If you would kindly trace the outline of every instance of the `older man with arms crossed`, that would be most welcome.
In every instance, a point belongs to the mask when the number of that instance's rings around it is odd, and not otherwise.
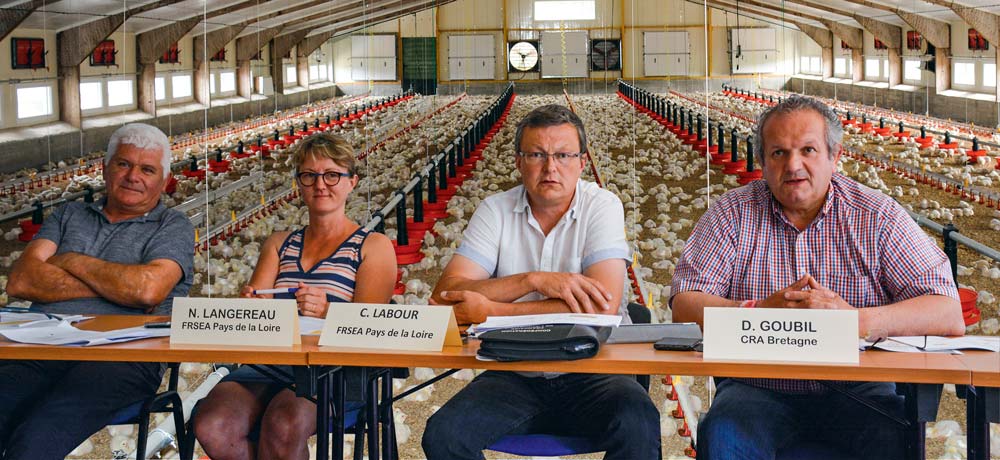
[[[33,301],[32,308],[49,313],[72,314],[169,314],[173,297],[186,295],[191,285],[193,258],[193,226],[184,215],[159,203],[170,172],[171,153],[169,139],[155,127],[136,123],[121,127],[111,135],[103,172],[107,197],[94,203],[69,202],[53,212],[13,267],[7,287],[9,295]],[[9,361],[0,363],[0,449],[5,459],[62,458],[88,437],[105,425],[120,408],[156,393],[165,367],[159,363],[78,362],[66,361]]]
[[[564,106],[550,105],[535,109],[519,123],[516,134],[516,165],[522,177],[522,185],[487,198],[477,209],[463,235],[464,240],[433,291],[436,302],[453,304],[460,323],[477,323],[489,316],[578,312],[625,314],[621,304],[628,247],[625,239],[623,208],[616,196],[580,178],[586,164],[586,138],[581,120]],[[659,458],[659,414],[645,391],[632,376],[578,374],[522,373],[487,371],[475,379],[429,419],[422,445],[429,460],[483,459],[482,451],[504,435],[544,432],[593,437],[609,459],[641,460]]]
[[[861,335],[962,335],[965,329],[947,258],[893,199],[835,172],[843,134],[839,119],[830,108],[810,98],[792,96],[759,116],[754,136],[765,179],[725,193],[700,219],[682,255],[673,279],[671,302],[674,320],[703,322],[703,307],[857,309]],[[772,459],[780,449],[805,438],[831,443],[861,459],[898,459],[903,453],[903,432],[892,421],[818,382],[769,379],[727,379],[719,383],[717,396],[699,430],[698,458],[705,459]],[[902,417],[902,398],[895,394],[893,383],[832,382],[885,406],[894,414]]]

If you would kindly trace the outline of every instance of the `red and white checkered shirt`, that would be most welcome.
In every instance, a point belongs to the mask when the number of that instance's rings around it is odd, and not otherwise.
[[[737,301],[764,299],[809,273],[821,284],[837,293],[849,304],[859,308],[881,306],[920,296],[935,294],[958,298],[947,257],[894,199],[839,174],[834,174],[823,208],[811,224],[801,232],[789,222],[763,179],[723,194],[697,223],[680,258],[672,281],[671,296],[687,291],[699,291]],[[766,379],[741,379],[751,385],[789,393],[822,393],[826,388],[814,381]]]

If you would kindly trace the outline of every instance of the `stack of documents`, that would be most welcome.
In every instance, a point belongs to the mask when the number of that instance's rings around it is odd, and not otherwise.
[[[533,326],[563,324],[584,325],[599,327],[615,327],[620,324],[622,317],[618,315],[562,313],[558,314],[546,314],[488,317],[485,322],[470,327],[467,332],[471,336],[476,336],[483,333],[494,330]]]
[[[57,325],[63,321],[73,323],[92,318],[87,316],[79,315],[58,315],[42,313],[16,312],[0,312],[0,330],[34,327],[49,327]]]
[[[891,337],[873,346],[875,348],[887,351],[915,353],[926,352],[931,352],[961,354],[960,350],[980,350],[1000,352],[1000,336],[966,336],[953,338],[936,336],[902,336],[898,337]],[[872,342],[868,342],[862,339],[860,345],[862,349],[872,345]]]
[[[58,321],[54,324],[20,328],[0,329],[0,335],[14,342],[44,345],[69,346],[92,346],[118,343],[154,337],[162,337],[169,336],[170,332],[169,328],[148,328],[141,326],[110,331],[84,331],[72,326],[69,321]]]

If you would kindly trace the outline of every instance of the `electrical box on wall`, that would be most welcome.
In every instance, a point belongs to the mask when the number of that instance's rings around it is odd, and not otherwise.
[[[45,67],[45,56],[47,53],[44,46],[44,40],[40,38],[12,38],[11,43],[12,69],[36,69]]]
[[[922,37],[920,33],[916,31],[908,31],[906,40],[907,44],[907,49],[913,51],[919,51],[922,47]]]
[[[225,62],[226,60],[226,51],[224,48],[220,50],[209,60],[212,62]]]
[[[159,61],[162,64],[174,64],[179,63],[179,55],[178,44],[174,42],[170,47],[161,57]]]
[[[117,51],[115,48],[115,42],[112,40],[104,40],[97,45],[91,54],[90,59],[90,66],[116,66],[116,59]]]
[[[985,51],[989,49],[989,44],[985,38],[976,29],[970,28],[968,31],[968,46],[969,50],[976,51]]]

